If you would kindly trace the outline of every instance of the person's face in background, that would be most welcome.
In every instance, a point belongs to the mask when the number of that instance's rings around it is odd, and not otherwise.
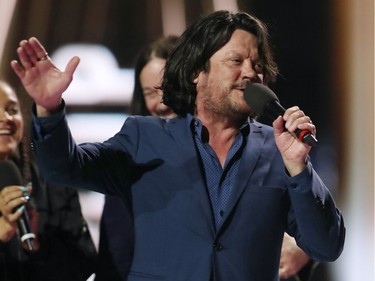
[[[155,88],[160,86],[162,80],[164,68],[166,61],[165,59],[154,57],[146,64],[140,73],[140,77],[139,78],[145,100],[146,106],[151,116],[171,117],[175,116],[174,112],[168,107],[162,103],[162,91]]]
[[[18,99],[16,95],[10,87],[3,83],[0,83],[0,160],[6,160],[10,154],[16,152],[18,145],[21,141],[23,133],[23,121],[22,114],[20,108]]]

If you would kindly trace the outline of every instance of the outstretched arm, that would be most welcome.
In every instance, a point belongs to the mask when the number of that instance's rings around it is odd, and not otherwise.
[[[32,37],[28,40],[22,40],[19,45],[17,52],[19,57],[19,61],[15,60],[11,61],[11,66],[17,75],[21,80],[24,87],[29,95],[35,102],[37,106],[37,112],[38,116],[46,116],[52,113],[58,108],[61,103],[63,92],[67,89],[71,82],[73,77],[73,74],[79,63],[79,58],[75,56],[68,63],[64,71],[59,70],[52,62],[43,46],[35,37]]]

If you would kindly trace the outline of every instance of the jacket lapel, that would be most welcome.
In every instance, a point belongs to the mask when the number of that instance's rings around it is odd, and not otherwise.
[[[250,131],[247,142],[242,155],[237,178],[232,190],[232,194],[228,203],[226,215],[224,216],[222,225],[225,225],[225,221],[228,217],[239,200],[243,192],[247,186],[252,177],[254,169],[261,154],[266,139],[266,135],[262,132],[262,125],[259,123],[250,122]]]
[[[193,195],[189,225],[191,226],[194,231],[201,231],[207,229],[207,233],[201,234],[211,236],[215,235],[215,225],[210,201],[205,181],[203,170],[201,166],[200,159],[196,149],[191,130],[186,118],[174,118],[169,121],[168,128],[175,141],[181,148],[181,154],[188,155],[180,159],[193,159],[187,163],[181,163],[185,168],[189,176],[192,180]],[[242,155],[237,178],[232,193],[231,198],[228,203],[228,212],[225,213],[223,226],[225,221],[239,200],[243,192],[251,179],[258,160],[261,154],[266,140],[266,136],[262,129],[262,124],[255,122],[250,122],[250,131],[248,139]],[[209,229],[206,228],[209,224]],[[219,233],[219,229],[216,233]]]
[[[197,152],[195,144],[187,118],[174,118],[169,121],[168,128],[176,143],[181,149],[181,159],[191,159],[187,162],[181,163],[185,170],[191,180],[193,192],[191,204],[191,209],[189,213],[189,220],[188,224],[194,232],[201,232],[206,229],[207,233],[201,233],[206,237],[213,237],[215,232],[214,220],[209,197],[207,190],[203,169],[200,162],[200,158]]]

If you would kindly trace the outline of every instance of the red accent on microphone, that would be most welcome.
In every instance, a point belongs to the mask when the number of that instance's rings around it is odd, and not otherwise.
[[[310,133],[310,131],[306,129],[303,130],[302,129],[298,135],[298,138],[302,143],[303,141],[304,136],[308,133]]]

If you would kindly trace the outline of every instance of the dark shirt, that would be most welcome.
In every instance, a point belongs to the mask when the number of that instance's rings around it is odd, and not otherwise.
[[[216,224],[216,229],[219,229],[222,223],[222,219],[226,211],[226,206],[231,194],[232,189],[237,178],[237,174],[240,161],[240,157],[244,146],[245,140],[249,132],[249,127],[248,123],[244,124],[239,131],[228,153],[224,166],[223,168],[215,152],[209,144],[204,128],[201,122],[197,117],[191,120],[194,132],[195,140],[203,165],[206,178],[206,182]]]
[[[36,253],[28,253],[23,249],[17,236],[7,243],[0,243],[0,281],[85,281],[94,271],[96,259],[96,250],[94,245],[86,222],[82,216],[78,194],[77,190],[70,188],[51,186],[43,181],[37,174],[34,166],[33,181],[33,188],[32,199],[37,211],[39,219],[38,232],[38,237],[40,248]]]
[[[121,198],[113,196],[106,195],[100,225],[100,235],[98,257],[98,264],[95,271],[95,281],[116,281],[127,280],[127,276],[130,270],[133,256],[134,240],[134,233],[133,218],[130,211]]]

